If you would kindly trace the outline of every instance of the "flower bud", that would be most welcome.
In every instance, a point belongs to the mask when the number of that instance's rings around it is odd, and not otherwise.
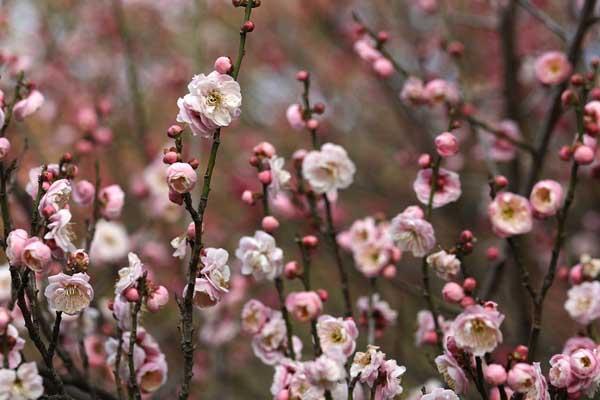
[[[286,262],[284,269],[284,274],[286,278],[290,279],[294,279],[301,275],[302,271],[302,269],[300,265],[297,261],[291,261],[287,263]]]
[[[245,190],[242,194],[241,198],[243,202],[249,205],[254,205],[255,203],[254,196],[251,190]]]
[[[579,145],[575,150],[574,155],[574,159],[578,164],[583,165],[587,165],[591,164],[594,160],[595,156],[594,150],[590,147],[586,145]]]
[[[183,128],[181,126],[177,125],[171,125],[167,130],[167,136],[171,138],[176,138],[183,132]]]
[[[278,220],[275,217],[271,216],[265,216],[262,220],[262,226],[263,230],[270,233],[273,232],[278,229],[280,225]]]
[[[457,154],[459,149],[458,142],[456,138],[452,133],[448,132],[444,132],[435,138],[435,144],[437,153],[442,157],[450,157]]]
[[[222,56],[217,58],[214,64],[214,66],[215,70],[221,74],[227,74],[231,72],[232,68],[232,63],[230,58],[225,56]]]
[[[262,171],[258,173],[258,178],[260,182],[264,185],[269,185],[272,181],[272,176],[271,171],[267,170],[266,171]]]
[[[419,156],[418,161],[419,167],[423,169],[430,168],[432,159],[431,160],[431,156],[428,154],[424,153]]]
[[[484,377],[487,383],[493,386],[501,385],[505,383],[507,378],[507,373],[505,369],[502,365],[498,364],[489,364],[484,371]]]
[[[6,156],[10,150],[11,146],[10,141],[6,138],[1,136],[0,141],[0,160],[3,160]]]
[[[302,238],[302,244],[309,249],[316,248],[319,242],[318,238],[316,236],[312,235],[307,235]]]
[[[382,276],[387,279],[394,279],[397,274],[397,269],[395,265],[391,264],[384,267],[384,269],[382,271]]]
[[[469,293],[473,292],[477,285],[477,283],[476,279],[472,277],[467,277],[463,282],[462,286],[465,291]]]
[[[139,293],[137,289],[133,287],[129,287],[129,288],[125,290],[124,295],[126,299],[130,302],[137,302],[139,299],[140,298]]]
[[[444,300],[449,303],[458,303],[462,301],[465,296],[464,290],[461,286],[454,282],[449,282],[444,285],[442,291],[442,295]]]

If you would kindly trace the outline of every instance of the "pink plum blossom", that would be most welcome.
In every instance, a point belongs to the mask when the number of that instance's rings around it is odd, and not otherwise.
[[[433,208],[437,208],[456,201],[462,194],[460,178],[457,173],[441,168],[440,167],[437,178],[432,203]],[[425,205],[429,204],[430,195],[432,188],[433,170],[429,168],[420,170],[414,183],[413,188],[420,202]]]
[[[520,195],[508,192],[503,192],[498,194],[488,207],[488,215],[491,221],[494,232],[501,237],[506,237],[528,233],[532,228],[532,211],[528,200]]]
[[[92,287],[89,283],[90,277],[85,273],[77,273],[73,275],[67,275],[62,273],[48,277],[49,283],[44,293],[48,301],[49,306],[57,311],[61,311],[67,314],[72,315],[77,314],[89,306],[94,296],[94,291]]]
[[[561,83],[567,79],[571,73],[572,67],[567,57],[563,52],[557,51],[549,51],[538,57],[535,63],[535,70],[538,80],[545,85],[552,85]]]

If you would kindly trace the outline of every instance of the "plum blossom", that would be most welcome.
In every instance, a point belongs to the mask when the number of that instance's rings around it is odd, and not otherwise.
[[[171,190],[181,194],[190,192],[196,184],[197,178],[196,172],[189,163],[177,162],[170,165],[167,169],[167,182]]]
[[[353,379],[359,376],[359,382],[367,384],[372,387],[379,375],[379,369],[385,361],[385,354],[379,350],[378,346],[368,345],[366,352],[356,352],[353,359],[350,369],[350,377]]]
[[[441,388],[437,388],[421,397],[421,400],[459,400],[459,398],[455,392],[451,390]]]
[[[49,283],[44,292],[50,307],[57,311],[60,311],[73,316],[89,306],[94,296],[94,291],[92,287],[89,283],[90,277],[85,273],[77,273],[73,275],[69,275],[62,273],[48,277]]]
[[[549,400],[550,396],[548,390],[548,386],[546,380],[541,371],[540,364],[538,363],[533,363],[533,365],[522,363],[518,363],[512,367],[508,375],[508,383],[511,388],[517,392],[525,395],[524,400]]]
[[[99,192],[98,197],[101,207],[101,212],[103,217],[109,220],[116,219],[120,217],[122,209],[124,204],[125,194],[119,185],[113,184],[115,185],[110,185],[104,188]]]
[[[358,330],[353,320],[351,319],[336,318],[329,315],[322,315],[317,322],[317,332],[323,352],[330,357],[340,360],[344,360],[352,354],[356,346],[356,340],[358,336]]]
[[[257,334],[271,317],[273,314],[273,310],[266,306],[258,300],[251,299],[243,307],[241,316],[242,322],[242,329],[249,334]]]
[[[187,249],[187,233],[183,233],[185,234],[178,236],[171,240],[170,244],[173,249],[175,249],[173,253],[172,252],[172,256],[180,259],[184,259],[186,255]]]
[[[486,306],[474,305],[467,308],[460,314],[456,317],[451,326],[451,331],[457,346],[471,353],[476,356],[482,356],[489,352],[493,351],[502,340],[503,336],[500,327],[505,317],[496,310],[494,306]]]
[[[270,195],[275,197],[288,185],[291,178],[291,174],[284,169],[285,161],[283,157],[279,157],[275,155],[268,159],[268,163],[270,168],[271,176],[271,182],[268,187]]]
[[[285,301],[285,305],[288,310],[298,321],[305,322],[316,319],[316,318],[322,311],[323,307],[322,300],[316,292],[310,291],[306,291],[304,292],[292,292],[288,294]]]
[[[596,258],[592,258],[589,254],[582,254],[580,257],[580,261],[578,265],[574,266],[573,269],[579,267],[581,268],[581,272],[584,277],[592,280],[596,278],[600,275],[600,259]]]
[[[28,173],[28,181],[25,189],[28,194],[34,199],[36,198],[38,190],[40,176],[43,170],[43,166],[39,166],[30,169]],[[59,175],[59,164],[48,164],[46,167],[46,171],[51,172],[55,176]]]
[[[205,248],[205,254],[201,256],[201,261],[204,266],[201,271],[201,272],[212,286],[219,291],[225,293],[229,291],[229,282],[231,274],[229,266],[227,264],[229,256],[228,252],[226,250],[218,248]]]
[[[562,187],[558,182],[551,180],[542,180],[535,184],[530,195],[530,202],[534,215],[541,217],[547,217],[555,215],[562,205],[563,199],[563,191]]]
[[[436,242],[433,226],[427,221],[421,217],[405,210],[392,219],[390,226],[390,234],[396,245],[403,251],[411,251],[414,257],[423,257],[433,248]]]
[[[583,325],[586,325],[600,317],[600,282],[596,281],[592,281],[590,282],[584,282],[569,289],[567,293],[567,300],[564,307],[569,314],[574,320]]]
[[[6,264],[0,265],[0,304],[4,304],[11,299],[12,278],[11,277],[9,265],[7,262]]]
[[[44,393],[43,380],[39,373],[35,362],[28,362],[20,365],[16,370],[8,369],[0,369],[0,398],[11,400],[32,400],[40,398]]]
[[[531,207],[527,199],[519,195],[508,192],[503,192],[498,194],[488,207],[488,215],[491,221],[494,232],[501,237],[506,237],[523,234],[531,231],[533,222]]]
[[[454,104],[459,102],[460,98],[459,90],[457,86],[452,82],[447,81],[442,79],[435,79],[428,82],[425,87],[425,96],[428,100],[430,104],[438,104],[445,103]]]
[[[95,232],[90,251],[90,259],[95,263],[114,263],[119,261],[125,257],[130,249],[129,238],[124,226],[115,222],[111,222],[101,219],[96,224]]]
[[[535,62],[535,70],[538,80],[545,85],[553,85],[561,83],[568,78],[572,71],[572,67],[567,57],[563,52],[557,51],[550,51],[541,55]]]
[[[70,226],[70,222],[72,217],[71,212],[67,209],[61,209],[49,217],[48,232],[45,234],[44,239],[49,240],[54,240],[57,246],[65,252],[72,252],[76,250],[76,248],[72,241],[74,235]]]
[[[572,379],[570,357],[565,354],[558,354],[553,356],[550,360],[550,369],[548,374],[550,382],[553,386],[559,388],[565,388],[570,385]]]
[[[401,386],[402,378],[407,369],[403,366],[399,366],[394,359],[385,361],[379,370],[380,379],[382,383],[376,388],[376,398],[384,400],[386,399],[391,400],[403,392],[403,387]]]
[[[419,105],[426,104],[428,101],[427,94],[422,80],[418,78],[410,76],[405,82],[401,91],[400,96],[403,101],[415,105]]]
[[[41,199],[38,208],[40,215],[44,217],[44,210],[49,208],[56,212],[67,207],[70,200],[72,189],[69,180],[65,179],[60,179],[53,182]]]
[[[258,334],[255,335],[252,341],[252,347],[255,354],[261,361],[268,365],[276,365],[284,356],[284,350],[288,347],[285,323],[280,312],[273,312],[269,320],[264,325]],[[295,351],[299,344],[299,339],[293,339]],[[298,355],[299,351],[294,352]]]
[[[29,238],[28,234],[25,230],[21,229],[16,229],[10,232],[6,240],[6,255],[11,265],[17,266],[21,266],[21,258],[23,250]]]
[[[258,230],[253,237],[245,236],[240,239],[238,248],[236,251],[236,256],[242,263],[242,274],[247,275],[251,274],[257,279],[267,279],[272,280],[281,274],[283,267],[283,252],[276,244],[274,237],[263,231]]]
[[[430,255],[426,258],[427,264],[434,269],[438,277],[444,280],[448,281],[458,276],[461,266],[461,261],[457,258],[455,254],[448,253],[444,249]]]
[[[25,340],[20,337],[18,329],[14,325],[10,323],[4,327],[4,332],[0,337],[6,336],[6,343],[8,344],[6,353],[8,357],[8,366],[11,368],[16,368],[22,361],[22,352],[25,346]],[[4,352],[0,356],[0,362],[4,365]]]
[[[81,206],[86,206],[92,204],[95,194],[95,189],[94,185],[90,182],[86,180],[81,180],[76,183],[73,187],[72,196],[75,203]]]
[[[118,279],[115,285],[115,295],[119,296],[123,296],[126,290],[137,285],[138,281],[143,275],[143,265],[141,261],[138,256],[134,253],[130,252],[128,255],[128,266],[123,268],[119,269],[118,274]]]
[[[449,351],[445,350],[443,354],[435,358],[435,363],[439,372],[450,389],[454,391],[458,394],[466,393],[468,386],[468,381],[465,372],[454,357]]]
[[[304,177],[308,182],[316,193],[325,194],[335,198],[338,189],[344,189],[352,184],[356,168],[354,164],[350,159],[345,149],[341,146],[330,143],[324,143],[319,151],[315,150],[308,152],[304,158],[302,165],[302,172]]]
[[[505,138],[508,138],[518,140],[522,137],[518,126],[513,120],[503,120],[497,125],[496,130],[502,135],[494,135],[490,138],[486,138],[490,143],[490,155],[493,160],[501,162],[506,162],[515,158],[517,151],[514,144]]]
[[[309,382],[315,386],[323,390],[332,390],[336,385],[339,382],[346,377],[346,372],[343,365],[339,360],[331,358],[324,354],[315,360],[304,363],[303,370]]]
[[[195,281],[193,299],[194,304],[200,308],[212,307],[218,303],[222,299],[223,292],[215,287],[208,279],[203,277],[198,277]],[[184,298],[188,288],[187,284],[184,289],[183,296]]]
[[[23,120],[37,111],[43,104],[45,99],[43,95],[37,90],[32,90],[27,97],[19,101],[14,105],[13,110],[13,114],[15,118],[19,121]]]
[[[21,254],[21,262],[30,269],[35,272],[42,272],[50,260],[51,258],[51,249],[37,237],[32,237],[27,240]]]
[[[435,191],[432,200],[432,204],[433,208],[438,208],[455,201],[460,197],[462,193],[460,179],[458,174],[440,167],[439,169],[436,182]],[[433,171],[430,167],[419,171],[413,187],[419,201],[425,205],[428,205],[432,187]]]
[[[209,138],[217,128],[230,125],[233,120],[238,118],[241,113],[242,96],[239,84],[229,75],[214,71],[207,75],[202,74],[194,76],[188,87],[189,93],[176,101],[180,111],[177,116],[177,122],[187,123],[190,127],[193,134]]]
[[[286,111],[286,116],[287,120],[291,127],[295,130],[300,130],[304,128],[306,124],[303,117],[302,107],[298,104],[291,104]]]
[[[381,299],[380,295],[378,293],[374,293],[371,297],[371,301],[369,301],[369,297],[365,296],[360,297],[357,301],[357,308],[360,316],[359,318],[360,324],[367,325],[370,317],[374,318],[375,326],[375,334],[381,334],[385,328],[395,323],[398,313],[390,307],[389,303]]]

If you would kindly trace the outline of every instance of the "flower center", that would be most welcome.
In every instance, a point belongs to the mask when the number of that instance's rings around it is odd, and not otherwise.
[[[222,98],[221,94],[218,90],[213,90],[208,93],[206,100],[207,104],[211,106],[215,106],[215,107],[221,104]]]

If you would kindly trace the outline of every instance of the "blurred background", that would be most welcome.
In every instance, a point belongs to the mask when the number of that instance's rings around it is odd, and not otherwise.
[[[311,72],[311,101],[326,103],[326,111],[320,118],[319,140],[344,145],[358,169],[353,186],[342,192],[334,208],[337,228],[346,230],[354,220],[374,214],[391,218],[411,204],[419,204],[411,187],[418,171],[417,158],[423,152],[433,152],[432,138],[446,129],[447,121],[442,111],[404,105],[399,96],[404,79],[400,73],[383,80],[352,49],[358,33],[351,13],[356,12],[370,29],[390,33],[385,48],[403,67],[428,79],[439,77],[456,82],[479,118],[493,124],[508,118],[517,121],[523,140],[532,144],[548,112],[552,90],[534,80],[532,61],[545,50],[565,50],[568,45],[519,7],[508,17],[501,1],[467,0],[390,0],[354,1],[298,0],[266,1],[252,13],[257,28],[250,34],[240,80],[244,98],[241,120],[224,130],[205,225],[206,245],[228,249],[233,272],[239,276],[239,266],[233,255],[240,237],[254,234],[262,217],[260,208],[247,206],[239,199],[244,189],[259,190],[254,170],[248,163],[253,145],[269,140],[292,169],[291,156],[296,149],[311,147],[308,132],[292,130],[284,115],[289,104],[299,102],[303,87],[294,78],[300,68]],[[27,222],[21,205],[29,168],[57,161],[65,151],[73,152],[80,163],[79,177],[94,181],[94,162],[99,159],[102,184],[118,183],[127,193],[122,222],[130,237],[129,249],[137,252],[159,282],[180,295],[186,263],[171,257],[170,241],[183,233],[189,221],[183,209],[168,202],[161,150],[170,144],[165,131],[176,120],[176,100],[187,92],[186,86],[194,74],[210,72],[218,55],[236,56],[242,11],[225,0],[4,0],[0,2],[0,52],[3,63],[0,87],[8,96],[19,70],[43,93],[47,101],[35,116],[12,126],[10,136],[14,147],[25,150],[12,198],[14,215],[21,215],[21,225]],[[503,325],[504,339],[498,358],[527,340],[530,308],[513,263],[503,255],[503,241],[492,234],[485,212],[488,202],[488,169],[481,146],[493,136],[465,125],[458,130],[462,152],[445,166],[460,173],[463,192],[461,200],[433,212],[433,222],[440,246],[452,246],[463,229],[471,229],[478,240],[473,253],[464,261],[478,281],[480,293],[487,293],[507,316]],[[273,370],[254,357],[248,338],[239,331],[239,309],[252,296],[276,308],[276,292],[271,284],[238,279],[235,295],[217,308],[199,313],[197,356],[194,395],[196,399],[268,399]],[[420,261],[405,253],[394,279],[378,281],[378,291],[398,314],[397,321],[376,340],[384,352],[408,367],[405,388],[415,388],[438,373],[432,363],[435,347],[415,348],[416,313],[425,307],[420,288]],[[561,265],[574,266],[583,252],[598,256],[600,213],[596,167],[584,167]],[[146,314],[142,323],[159,341],[169,361],[169,382],[152,398],[171,398],[181,377],[177,306],[172,298],[167,308],[157,314]],[[567,282],[558,281],[548,296],[540,347],[544,364],[578,328],[563,309]],[[535,231],[520,243],[534,282],[538,285],[549,258],[555,222],[536,222]],[[334,260],[327,246],[321,246],[314,258],[313,286],[330,291],[325,312],[340,316],[343,310]],[[311,232],[305,217],[282,206],[275,209],[282,224],[277,243],[284,249],[286,261],[300,258],[293,237]],[[566,116],[558,123],[541,176],[565,182],[569,169],[558,159],[557,148],[572,141],[574,117]],[[573,32],[580,6],[576,0],[534,0],[568,32]],[[521,188],[532,167],[529,155],[519,151],[514,159],[497,163],[498,172],[507,176],[514,190]],[[111,296],[116,269],[124,264],[92,265],[90,272],[98,298]],[[345,254],[353,299],[368,293],[367,280],[353,267],[351,255]],[[211,142],[198,137],[186,140],[189,157],[199,158],[203,171]],[[594,30],[585,42],[580,69],[600,51],[598,37]],[[76,230],[82,239],[90,209],[76,209]],[[294,327],[309,349],[309,326],[296,323]],[[454,57],[447,52],[450,41],[464,44],[462,56]],[[109,371],[99,368],[93,371],[96,382],[110,382]],[[486,258],[488,246],[497,246],[502,252],[496,260]],[[440,298],[441,280],[434,278],[435,297]],[[361,330],[358,349],[365,347],[365,330]],[[299,282],[288,283],[288,290],[301,290]]]

